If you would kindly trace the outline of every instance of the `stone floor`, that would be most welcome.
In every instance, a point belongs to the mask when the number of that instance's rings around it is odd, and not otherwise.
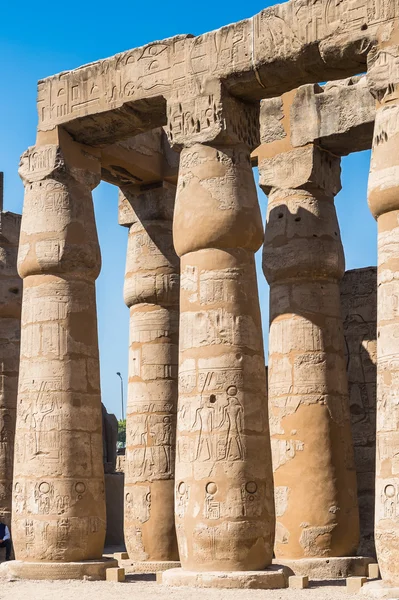
[[[130,575],[125,583],[93,582],[84,581],[80,582],[73,581],[53,582],[0,581],[0,600],[70,600],[74,598],[81,600],[108,600],[113,597],[119,600],[131,600],[136,597],[142,600],[173,600],[245,600],[359,600],[367,600],[368,596],[347,594],[344,581],[312,582],[310,587],[306,590],[217,590],[186,588],[170,588],[157,584],[153,575]]]

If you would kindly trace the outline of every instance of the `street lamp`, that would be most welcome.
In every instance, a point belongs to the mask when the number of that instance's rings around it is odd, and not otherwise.
[[[120,372],[117,372],[116,375],[119,376],[119,377],[121,381],[121,395],[122,413],[122,421],[124,418],[124,409],[123,392],[123,381],[122,376]]]

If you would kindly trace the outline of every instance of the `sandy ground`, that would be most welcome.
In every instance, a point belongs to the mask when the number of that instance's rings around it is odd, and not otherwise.
[[[39,582],[11,581],[0,580],[0,600],[133,600],[192,600],[196,599],[207,600],[342,600],[367,600],[368,596],[347,594],[344,582],[313,582],[307,590],[216,590],[188,588],[172,588],[157,584],[153,575],[128,576],[126,583],[121,583],[78,581],[71,581],[57,582],[53,581]]]

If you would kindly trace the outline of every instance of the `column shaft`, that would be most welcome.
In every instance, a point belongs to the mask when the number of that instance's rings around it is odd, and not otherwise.
[[[174,521],[174,478],[177,393],[178,327],[179,295],[179,260],[173,248],[172,224],[175,195],[175,186],[162,184],[144,192],[125,189],[120,204],[120,223],[130,225],[128,241],[124,296],[130,312],[129,385],[128,389],[125,488],[125,543],[131,560],[142,561],[178,561],[178,555]]]
[[[377,313],[377,430],[375,540],[378,560],[383,580],[387,583],[399,585],[399,566],[396,559],[399,548],[399,465],[397,456],[399,447],[399,412],[397,399],[399,392],[399,359],[397,342],[399,333],[399,164],[398,159],[399,137],[399,101],[395,100],[382,105],[377,111],[369,183],[369,206],[378,223],[378,264]]]
[[[339,283],[344,271],[344,257],[334,205],[334,195],[339,189],[340,160],[315,147],[309,146],[276,157],[260,165],[260,182],[269,198],[263,262],[264,272],[270,286],[269,387],[270,417],[277,520],[275,554],[277,559],[294,559],[310,557],[349,556],[356,552],[359,536],[356,482],[351,435]]]
[[[13,535],[16,558],[23,561],[81,561],[101,558],[105,534],[105,507],[102,456],[102,434],[95,287],[95,281],[100,269],[100,255],[94,217],[91,190],[99,181],[99,164],[86,153],[78,167],[67,164],[59,147],[51,145],[31,149],[22,156],[20,172],[25,184],[25,197],[18,262],[20,275],[25,280],[22,313],[21,355],[16,434],[13,507]]]
[[[198,571],[262,569],[271,563],[274,537],[274,508],[263,345],[254,256],[261,243],[263,230],[250,161],[249,148],[245,145],[220,145],[213,142],[206,145],[197,143],[182,150],[174,223],[174,243],[181,260],[179,391],[177,431],[175,514],[181,564],[184,569]]]

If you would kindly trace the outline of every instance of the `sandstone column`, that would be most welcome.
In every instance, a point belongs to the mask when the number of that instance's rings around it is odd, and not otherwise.
[[[333,198],[340,188],[340,159],[312,144],[305,147],[290,150],[262,160],[259,166],[261,187],[269,197],[263,262],[264,272],[270,286],[269,391],[271,432],[277,520],[275,552],[276,561],[289,564],[289,559],[306,559],[350,556],[356,553],[359,536],[359,528],[355,473],[350,422],[339,283],[344,271],[344,258]],[[312,561],[305,563],[305,575]],[[327,563],[332,570],[334,562],[328,559]],[[294,564],[294,570],[300,572],[301,567]]]
[[[399,387],[399,351],[398,346],[399,324],[399,46],[388,46],[387,42],[369,56],[368,83],[378,102],[374,134],[368,196],[370,209],[378,224],[377,346],[377,437],[375,539],[378,560],[384,585],[399,587],[399,565],[397,559],[399,548],[399,415],[398,401]],[[398,40],[398,29],[395,33]]]
[[[221,96],[218,114],[215,106],[215,131],[187,131],[178,137],[182,144],[173,231],[175,248],[181,260],[179,367],[179,394],[177,428],[175,513],[180,556],[183,570],[179,573],[167,570],[163,580],[171,584],[220,585],[222,580],[208,572],[225,570],[224,586],[235,585],[238,576],[233,571],[258,571],[271,564],[274,536],[274,505],[266,394],[265,367],[254,253],[261,246],[263,229],[250,160],[250,150],[254,147],[258,133],[258,110]]]
[[[10,565],[11,573],[30,578],[79,578],[86,575],[104,577],[104,564],[101,560],[105,533],[105,514],[101,411],[95,291],[95,282],[100,270],[100,255],[90,190],[101,180],[99,162],[88,150],[64,141],[62,145],[50,144],[31,148],[22,156],[20,170],[25,186],[25,195],[18,262],[19,273],[25,282],[22,311],[21,354],[17,416],[13,495],[13,538],[17,561]]]
[[[21,219],[20,215],[2,211],[2,173],[0,173],[0,305],[0,520],[4,522],[11,528],[11,513],[14,441],[17,399],[19,360],[20,328],[20,322],[22,291],[22,282],[17,272],[17,253]]]
[[[136,187],[124,188],[120,196],[119,223],[130,227],[129,232],[124,293],[125,301],[130,310],[129,380],[127,405],[124,532],[129,559],[135,564],[135,569],[159,571],[162,566],[159,562],[179,561],[174,521],[174,477],[177,388],[179,284],[179,260],[174,250],[172,236],[172,224],[176,187],[162,182],[142,191]],[[154,560],[158,564],[149,566]]]

